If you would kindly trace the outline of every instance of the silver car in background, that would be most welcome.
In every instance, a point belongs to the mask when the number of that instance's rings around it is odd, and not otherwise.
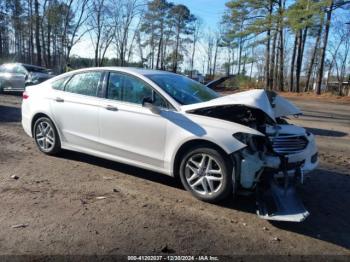
[[[54,76],[50,70],[43,67],[20,63],[7,63],[9,64],[4,64],[0,66],[0,92],[7,92],[11,91],[16,92],[22,92],[25,90],[25,86],[38,84]]]

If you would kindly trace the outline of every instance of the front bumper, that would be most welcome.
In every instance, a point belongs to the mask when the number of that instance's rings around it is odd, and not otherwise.
[[[296,172],[303,175],[315,169],[319,163],[316,145],[314,135],[309,134],[305,137],[308,141],[306,148],[298,153],[281,155],[275,154],[259,154],[257,151],[253,154],[246,150],[241,151],[240,176],[240,183],[243,188],[250,189],[254,187],[259,180],[261,175],[264,173],[270,173],[277,177],[284,176],[286,171],[289,175],[294,176]]]
[[[319,163],[317,146],[316,145],[315,138],[313,134],[309,134],[306,137],[308,141],[307,147],[302,151],[298,153],[294,154],[285,155],[284,157],[286,158],[287,164],[286,168],[288,172],[294,172],[295,168],[300,168],[302,173],[306,174],[313,170],[317,167]],[[279,169],[283,169],[283,168],[280,163],[279,168]],[[283,170],[281,170],[277,173],[281,174]]]

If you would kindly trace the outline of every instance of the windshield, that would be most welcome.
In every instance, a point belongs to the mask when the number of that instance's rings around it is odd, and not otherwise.
[[[175,100],[182,105],[186,105],[208,101],[219,97],[219,95],[215,92],[209,88],[205,86],[200,83],[183,76],[174,74],[155,74],[153,75],[147,75],[147,77],[153,81],[167,93]]]

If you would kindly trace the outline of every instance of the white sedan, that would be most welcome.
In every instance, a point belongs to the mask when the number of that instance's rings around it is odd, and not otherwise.
[[[301,114],[300,110],[291,103],[274,93],[261,90],[252,90],[222,97],[211,89],[186,77],[168,72],[130,68],[107,67],[83,69],[62,74],[36,86],[29,86],[23,94],[22,115],[22,124],[27,134],[34,138],[39,150],[46,154],[56,154],[62,149],[72,150],[140,167],[180,178],[185,188],[198,198],[210,202],[216,202],[225,198],[239,189],[252,190],[269,174],[273,173],[274,177],[290,175],[292,173],[303,174],[315,168],[318,164],[317,153],[314,137],[303,128],[287,123],[286,116]]]

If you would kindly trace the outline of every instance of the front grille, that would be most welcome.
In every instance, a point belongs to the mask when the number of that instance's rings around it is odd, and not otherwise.
[[[287,135],[281,134],[275,137],[270,137],[270,142],[271,140],[273,150],[277,153],[282,154],[293,154],[298,153],[305,149],[307,145],[308,141],[307,140],[304,136],[296,135]]]

